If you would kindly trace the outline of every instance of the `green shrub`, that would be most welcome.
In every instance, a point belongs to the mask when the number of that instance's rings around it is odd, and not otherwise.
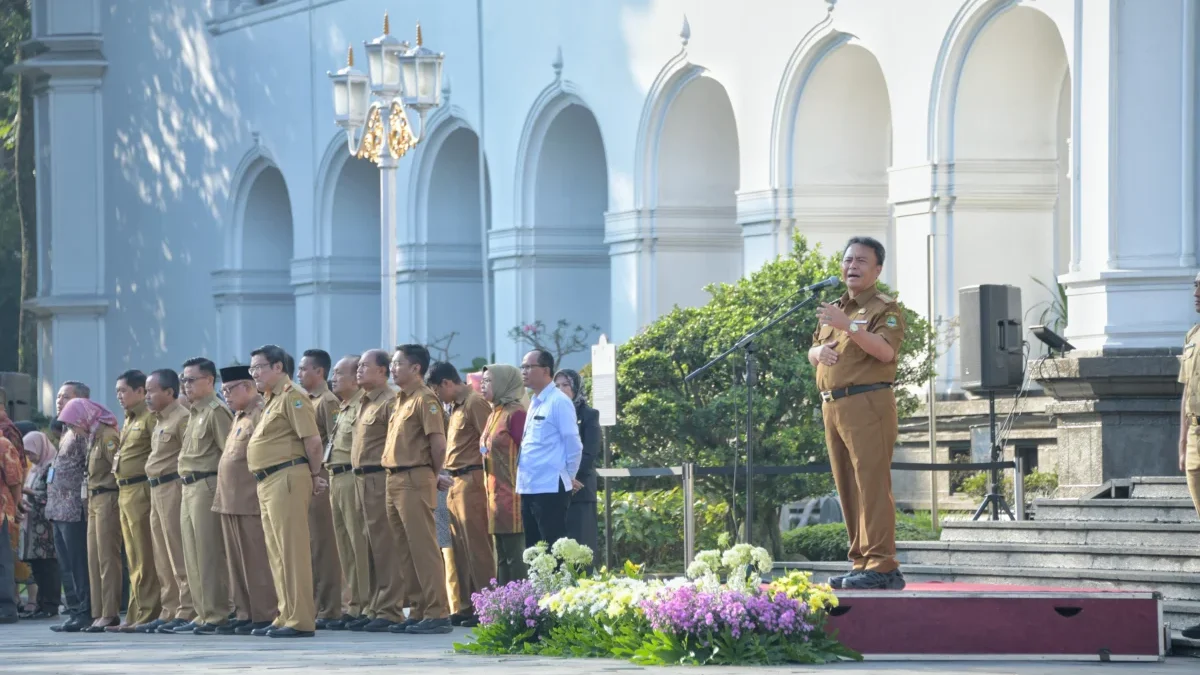
[[[811,561],[846,561],[848,553],[849,542],[844,523],[829,523],[812,525],[796,528],[783,533],[783,545],[786,559],[797,559],[801,556]],[[898,541],[922,541],[937,540],[938,536],[932,526],[931,516],[929,512],[917,512],[913,514],[897,512],[896,537]]]
[[[1035,498],[1052,497],[1058,486],[1058,478],[1056,474],[1051,472],[1044,472],[1034,469],[1024,478],[1025,499],[1028,504]],[[988,478],[987,472],[979,472],[964,480],[961,486],[961,492],[973,497],[981,499],[986,495]],[[1002,472],[1003,493],[1007,502],[1011,504],[1014,500],[1014,493],[1012,472]]]
[[[618,565],[627,560],[643,565],[650,571],[683,570],[683,495],[680,487],[639,492],[614,491],[612,499],[613,545],[613,561]],[[712,504],[697,498],[695,505],[696,550],[725,548],[731,543],[727,530],[728,509],[725,503]],[[597,503],[599,516],[601,557],[603,553],[604,531],[603,497]]]

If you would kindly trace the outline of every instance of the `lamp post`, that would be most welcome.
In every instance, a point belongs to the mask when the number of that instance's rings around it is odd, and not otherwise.
[[[385,12],[382,35],[364,44],[368,63],[368,74],[355,70],[352,46],[348,50],[346,67],[328,74],[333,85],[335,123],[346,132],[348,147],[352,156],[373,161],[380,169],[381,191],[380,206],[381,210],[382,346],[390,350],[397,345],[398,320],[396,315],[398,266],[396,245],[397,219],[396,196],[396,171],[398,160],[420,142],[427,112],[441,105],[443,55],[424,47],[420,23],[416,28],[416,45],[412,46],[390,34],[389,18]],[[417,112],[419,125],[415,132],[409,121],[407,108]]]

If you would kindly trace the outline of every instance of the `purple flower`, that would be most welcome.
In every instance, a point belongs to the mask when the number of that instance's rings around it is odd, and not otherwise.
[[[523,624],[532,628],[544,617],[544,613],[538,606],[536,593],[528,580],[512,581],[504,586],[492,586],[472,595],[472,601],[481,624],[486,625],[501,623],[514,625]]]
[[[745,633],[775,633],[804,636],[812,630],[812,626],[802,621],[808,610],[804,604],[778,592],[774,597],[764,594],[749,594],[738,591],[724,590],[713,592],[702,591],[692,585],[664,589],[640,604],[647,618],[656,629],[680,634],[685,633],[698,634],[726,629],[736,638]]]

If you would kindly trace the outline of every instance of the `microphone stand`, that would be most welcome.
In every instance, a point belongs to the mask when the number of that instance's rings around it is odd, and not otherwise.
[[[756,350],[755,339],[760,335],[806,306],[817,297],[822,288],[809,289],[810,295],[765,325],[746,334],[733,345],[696,370],[685,376],[684,381],[689,382],[702,374],[737,350],[743,350],[745,363],[746,407],[746,422],[745,445],[747,478],[746,483],[746,511],[744,529],[744,543],[751,543],[754,507],[753,472],[754,427],[753,394],[756,383],[756,374],[754,354]]]

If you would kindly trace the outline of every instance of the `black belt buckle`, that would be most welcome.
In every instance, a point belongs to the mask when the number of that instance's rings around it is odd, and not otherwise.
[[[184,485],[190,485],[209,477],[217,475],[216,472],[196,472],[191,474],[183,475],[181,479]]]
[[[328,470],[331,476],[336,476],[348,472],[352,470],[352,466],[347,464],[342,464],[338,465],[331,465],[327,467]]]
[[[152,487],[156,487],[163,484],[176,480],[180,477],[178,473],[172,473],[170,474],[164,475],[157,478],[149,478],[149,481]]]
[[[113,492],[117,492],[117,488],[110,488],[100,487],[102,488],[90,489],[90,495],[94,497],[104,493]]]
[[[265,468],[265,469],[253,472],[256,481],[261,482],[274,473],[307,462],[307,458],[301,457],[276,465]]]
[[[474,471],[483,469],[483,465],[473,465],[454,470],[449,470],[447,473],[452,477],[460,477]]]
[[[123,479],[118,479],[117,482],[120,487],[125,487],[138,484],[150,480],[146,475]]]
[[[366,466],[356,467],[352,469],[353,473],[357,476],[362,476],[384,471],[384,467],[379,465],[370,465]]]
[[[402,467],[385,467],[388,477],[399,473],[406,472],[419,467],[417,466],[406,466]]]

